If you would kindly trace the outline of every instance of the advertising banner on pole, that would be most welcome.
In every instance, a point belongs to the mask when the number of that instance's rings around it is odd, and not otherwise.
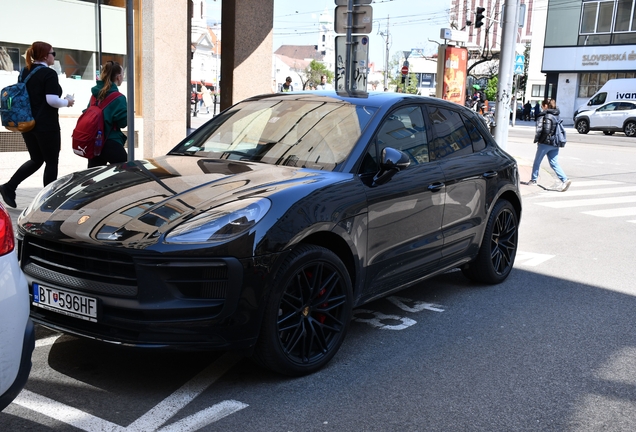
[[[446,46],[444,50],[443,75],[443,81],[442,98],[459,104],[464,105],[466,93],[466,76],[468,53],[467,49],[463,47]]]

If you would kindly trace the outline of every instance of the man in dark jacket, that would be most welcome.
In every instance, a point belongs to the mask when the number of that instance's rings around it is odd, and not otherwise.
[[[554,145],[552,139],[560,113],[554,101],[550,107],[550,101],[544,100],[541,106],[543,111],[538,114],[537,118],[534,142],[537,143],[537,149],[533,165],[531,179],[527,185],[537,185],[540,167],[543,158],[547,155],[549,163],[559,179],[559,181],[549,189],[564,192],[568,189],[571,183],[558,163],[558,159],[559,147]]]

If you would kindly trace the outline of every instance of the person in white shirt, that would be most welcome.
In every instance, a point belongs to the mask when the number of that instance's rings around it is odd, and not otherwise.
[[[329,83],[327,83],[327,76],[325,75],[321,75],[321,81],[316,87],[317,90],[333,90],[333,86]]]

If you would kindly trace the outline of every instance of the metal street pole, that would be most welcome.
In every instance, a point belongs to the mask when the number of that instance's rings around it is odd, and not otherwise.
[[[503,7],[503,23],[501,48],[495,117],[496,117],[496,126],[494,132],[494,138],[501,148],[506,149],[507,143],[509,120],[510,104],[512,97],[512,88],[514,67],[516,39],[518,23],[518,19],[520,0],[507,0]],[[513,115],[517,114],[513,111]]]

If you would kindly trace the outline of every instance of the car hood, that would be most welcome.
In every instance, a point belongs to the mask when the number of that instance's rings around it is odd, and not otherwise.
[[[171,155],[158,158],[137,161],[74,173],[67,178],[59,179],[54,188],[44,191],[20,217],[19,227],[25,233],[62,240],[83,240],[89,242],[119,242],[128,246],[145,244],[151,239],[156,239],[180,223],[210,209],[229,202],[252,197],[274,197],[279,203],[287,201],[289,205],[318,188],[350,178],[350,174],[327,172],[291,167],[184,156]]]

